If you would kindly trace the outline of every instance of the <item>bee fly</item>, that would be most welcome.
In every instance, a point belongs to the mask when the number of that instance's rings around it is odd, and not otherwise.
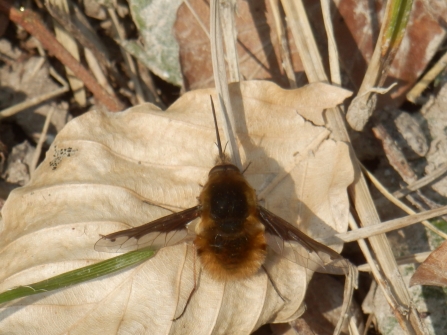
[[[218,281],[236,280],[250,277],[262,269],[268,252],[272,251],[287,259],[313,271],[335,274],[347,274],[349,262],[330,248],[310,238],[293,225],[282,219],[258,204],[255,191],[249,184],[239,169],[228,160],[223,152],[219,136],[214,106],[211,99],[219,153],[218,162],[209,172],[208,179],[199,196],[197,206],[163,217],[138,227],[116,232],[102,237],[95,245],[96,251],[123,252],[149,247],[157,249],[178,244],[189,240],[187,224],[200,216],[200,220],[195,229],[194,246],[203,269],[213,278]],[[278,294],[283,299],[266,271],[268,277]]]

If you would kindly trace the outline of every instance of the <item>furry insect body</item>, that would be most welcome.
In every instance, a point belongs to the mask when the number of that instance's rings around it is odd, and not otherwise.
[[[310,270],[326,273],[349,275],[353,268],[350,263],[330,248],[310,238],[296,227],[258,204],[254,190],[248,183],[239,169],[226,158],[220,141],[213,104],[213,111],[219,155],[217,164],[210,170],[208,180],[199,196],[199,205],[166,216],[140,226],[103,236],[95,245],[95,249],[99,251],[123,252],[149,247],[156,249],[191,241],[187,225],[200,216],[200,221],[196,227],[194,243],[203,269],[216,280],[223,281],[248,278],[263,269],[277,293],[285,301],[264,266],[268,244],[271,251]],[[193,287],[183,312],[173,320],[179,319],[183,314],[197,286]],[[349,303],[342,314],[344,315],[349,307]],[[352,297],[352,287],[349,293]]]
[[[246,278],[255,274],[265,261],[266,253],[266,242],[264,232],[264,227],[259,221],[256,203],[256,195],[237,167],[231,164],[222,163],[217,165],[210,171],[208,181],[205,185],[199,197],[199,201],[201,205],[201,220],[196,229],[196,237],[194,243],[204,269],[216,280],[229,280]]]

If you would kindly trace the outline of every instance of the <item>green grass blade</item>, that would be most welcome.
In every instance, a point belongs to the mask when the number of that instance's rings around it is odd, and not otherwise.
[[[4,303],[15,299],[40,293],[54,290],[66,287],[93,279],[110,274],[148,259],[152,257],[156,253],[152,250],[145,249],[134,251],[91,265],[67,272],[36,283],[24,286],[19,286],[11,289],[0,294],[0,303]]]
[[[406,27],[408,23],[410,16],[413,3],[413,0],[393,0],[390,5],[390,8],[385,18],[384,25],[384,33],[382,39],[382,56],[384,56],[388,53],[390,53],[394,56],[397,51],[404,36],[406,31]]]

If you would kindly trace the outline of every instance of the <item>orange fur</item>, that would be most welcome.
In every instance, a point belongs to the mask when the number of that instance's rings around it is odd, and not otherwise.
[[[215,279],[222,281],[240,279],[246,278],[256,273],[265,261],[266,253],[266,243],[264,235],[264,230],[257,227],[253,229],[244,230],[244,233],[235,237],[245,239],[241,249],[236,253],[235,257],[230,257],[231,250],[225,250],[220,254],[215,252],[212,247],[214,237],[213,234],[207,234],[197,235],[194,243],[196,246],[199,257],[204,269]],[[231,242],[232,237],[227,236],[224,238]]]
[[[199,197],[199,200],[202,206],[201,221],[196,229],[197,236],[194,242],[197,249],[198,255],[203,267],[214,279],[223,281],[246,278],[256,273],[265,261],[266,253],[266,242],[264,234],[264,227],[260,222],[257,215],[256,200],[255,192],[248,183],[239,171],[229,170],[225,171],[218,171],[210,173],[208,182],[205,185]],[[217,184],[223,182],[233,186],[243,193],[248,205],[248,217],[242,220],[237,232],[226,233],[219,230],[215,221],[211,218],[210,207],[210,188]],[[216,239],[218,239],[219,248],[216,248]]]

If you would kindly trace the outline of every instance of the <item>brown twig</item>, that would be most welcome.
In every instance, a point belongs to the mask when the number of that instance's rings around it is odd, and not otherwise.
[[[39,40],[42,45],[62,63],[71,70],[72,70],[76,77],[83,81],[85,85],[93,94],[98,101],[111,111],[119,111],[124,109],[124,105],[115,97],[109,95],[95,79],[86,68],[81,65],[56,39],[52,33],[46,28],[36,14],[30,10],[19,11],[12,7],[10,3],[6,0],[0,0],[0,11],[6,14],[12,21],[21,26],[29,33]]]

